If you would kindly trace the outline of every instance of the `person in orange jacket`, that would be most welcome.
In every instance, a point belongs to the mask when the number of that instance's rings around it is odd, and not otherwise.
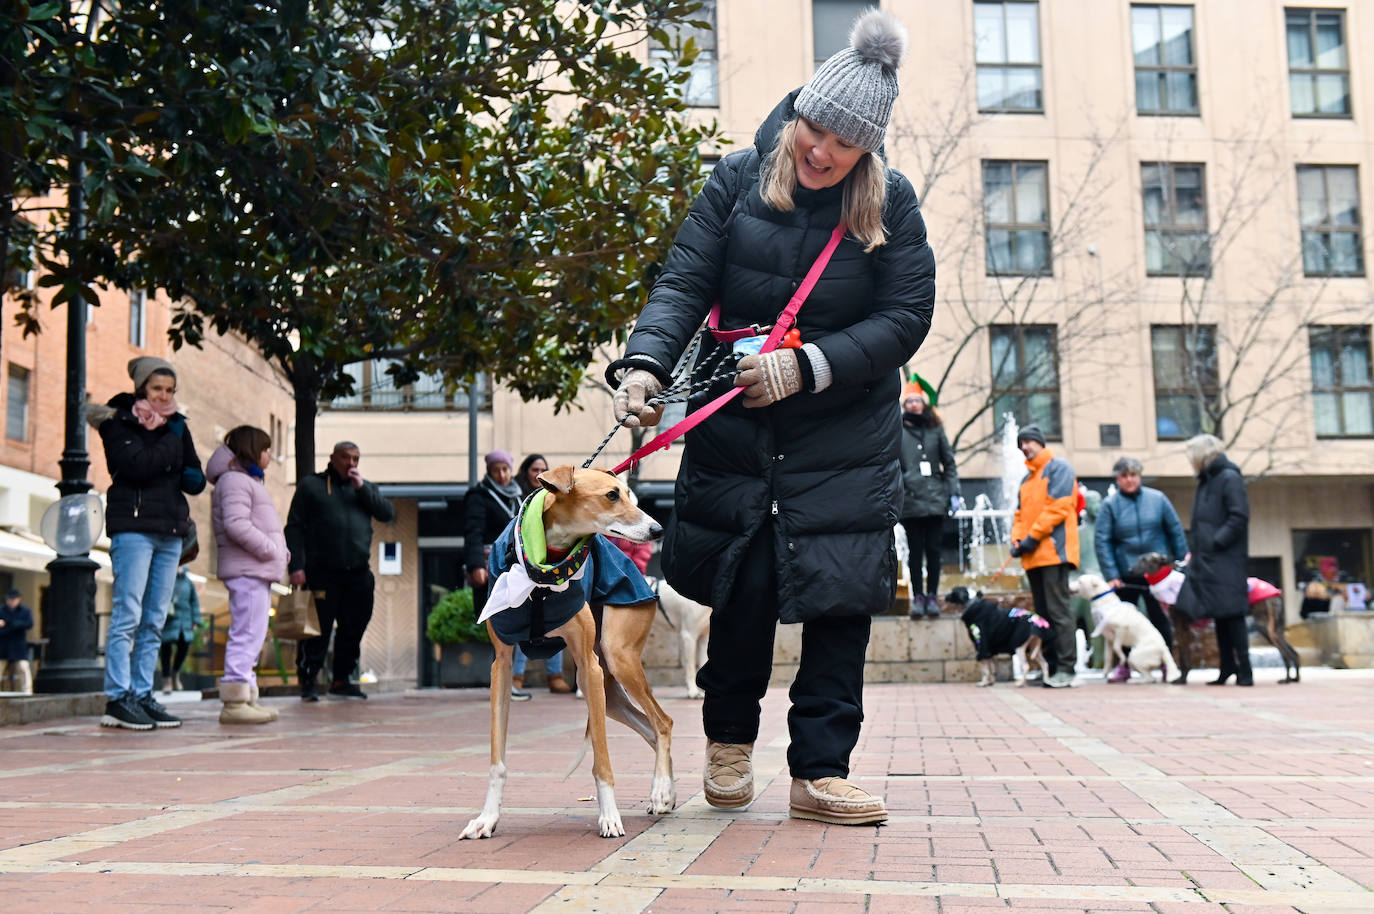
[[[1065,459],[1054,457],[1039,426],[1029,425],[1018,432],[1017,445],[1026,458],[1028,473],[1021,483],[1012,529],[1011,554],[1020,558],[1030,584],[1036,612],[1050,622],[1053,628],[1052,651],[1046,651],[1052,673],[1043,685],[1055,688],[1069,687],[1074,683],[1074,664],[1077,652],[1068,573],[1079,564],[1078,524],[1078,490],[1075,472]]]

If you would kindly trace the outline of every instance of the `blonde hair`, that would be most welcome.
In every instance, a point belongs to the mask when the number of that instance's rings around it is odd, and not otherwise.
[[[1185,453],[1195,472],[1200,472],[1218,457],[1224,455],[1224,443],[1214,435],[1208,434],[1201,434],[1187,440],[1184,445]]]
[[[886,243],[887,237],[882,221],[886,192],[886,168],[876,154],[868,151],[856,164],[845,180],[842,207],[842,218],[849,234],[863,244],[866,254]],[[761,174],[761,196],[765,203],[778,212],[789,212],[795,207],[793,197],[797,187],[796,166],[793,153],[797,124],[795,117],[783,126],[775,146],[764,161]]]

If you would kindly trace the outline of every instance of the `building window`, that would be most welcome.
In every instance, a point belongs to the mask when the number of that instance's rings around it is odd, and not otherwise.
[[[1287,8],[1285,12],[1289,68],[1290,99],[1292,115],[1302,117],[1351,117],[1349,65],[1344,36],[1344,10],[1335,9]]]
[[[394,360],[376,359],[347,365],[344,370],[353,380],[353,394],[334,398],[329,405],[331,409],[400,410],[466,410],[468,403],[467,387],[460,385],[450,392],[445,384],[441,373],[425,373],[411,383],[397,385],[394,375],[387,370],[400,363]],[[488,385],[482,385],[483,395],[479,409],[489,409],[491,404]]]
[[[837,52],[849,47],[849,33],[854,22],[867,8],[877,5],[873,0],[812,0],[813,50],[814,66],[818,67]]]
[[[1306,276],[1363,276],[1364,271],[1362,254],[1357,169],[1353,166],[1298,166],[1297,170],[1304,270]]]
[[[1051,274],[1047,177],[1047,162],[983,161],[983,177],[986,241],[986,274],[1047,275]]]
[[[6,431],[6,437],[12,441],[28,442],[28,434],[30,370],[11,363],[8,368]]]
[[[1193,45],[1193,7],[1176,5],[1133,5],[1131,9],[1137,107],[1139,114],[1198,114],[1197,69]]]
[[[1371,532],[1368,528],[1337,528],[1333,529],[1293,529],[1292,535],[1296,582],[1300,588],[1316,579],[1325,585],[1327,598],[1341,597],[1348,609],[1368,609],[1372,551]],[[1328,605],[1311,607],[1317,611],[1330,610]]]
[[[146,301],[146,292],[142,290],[135,290],[129,294],[129,343],[140,348],[145,347]]]
[[[1147,276],[1206,275],[1209,269],[1210,240],[1207,229],[1204,168],[1201,164],[1142,163],[1142,180]]]
[[[1370,355],[1370,331],[1367,325],[1349,326],[1309,326],[1309,339],[1316,434],[1320,437],[1361,437],[1374,436],[1374,384],[1371,380]]]
[[[1048,439],[1061,439],[1059,383],[1057,365],[1056,328],[1052,325],[994,325],[990,327],[992,392],[994,421],[1000,426],[1004,414],[1011,412],[1019,426],[1038,425]]]
[[[975,2],[975,58],[977,66],[978,109],[983,112],[1043,112],[1042,74],[1038,28],[1038,4],[1034,2],[1012,2]]]
[[[1219,401],[1216,337],[1216,328],[1211,325],[1152,325],[1151,330],[1152,357],[1156,408],[1156,433],[1159,440],[1185,439],[1201,433],[1217,434],[1215,418]]]
[[[690,66],[687,79],[682,88],[683,101],[689,106],[702,107],[715,107],[719,105],[716,27],[716,0],[702,0],[700,7],[688,16],[689,21],[708,23],[704,28],[685,24],[668,30],[672,45],[693,41],[697,54]],[[673,48],[650,36],[649,55],[651,63],[668,72],[677,61]]]

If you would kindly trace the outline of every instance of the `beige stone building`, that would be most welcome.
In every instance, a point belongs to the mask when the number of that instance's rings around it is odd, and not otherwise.
[[[1187,519],[1194,484],[1181,450],[1184,438],[1213,430],[1253,480],[1250,549],[1255,571],[1281,585],[1296,619],[1300,582],[1315,572],[1363,585],[1374,571],[1374,389],[1369,361],[1374,295],[1362,202],[1374,196],[1374,1],[1291,4],[1254,0],[1136,3],[1125,0],[884,0],[910,27],[911,41],[886,152],[920,192],[939,271],[934,329],[909,367],[940,387],[940,409],[959,450],[965,495],[999,489],[1001,415],[1040,425],[1086,483],[1104,492],[1118,457],[1134,455]],[[322,414],[318,442],[350,437],[362,446],[365,472],[407,504],[391,535],[401,543],[402,574],[382,581],[378,612],[388,620],[363,657],[381,673],[425,679],[421,621],[435,595],[460,580],[460,495],[467,482],[470,431],[479,454],[499,445],[517,456],[541,452],[553,463],[581,463],[612,425],[608,392],[591,385],[574,410],[560,414],[496,389],[470,426],[465,400],[371,385],[382,365],[360,369],[363,394]],[[766,112],[845,42],[848,25],[866,0],[717,0],[702,11],[716,29],[695,36],[703,51],[686,91],[705,117],[718,118],[734,149],[748,143]],[[643,490],[656,510],[667,511],[680,445],[643,464]],[[629,453],[624,432],[606,452],[611,463]]]

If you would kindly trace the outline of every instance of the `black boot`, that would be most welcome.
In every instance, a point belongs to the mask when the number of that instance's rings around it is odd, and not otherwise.
[[[314,675],[298,669],[298,680],[300,687],[300,697],[303,702],[319,702],[319,694]]]
[[[1218,678],[1207,683],[1207,685],[1218,686],[1225,685],[1230,677],[1235,674],[1235,670],[1222,670]]]
[[[1236,685],[1241,686],[1253,686],[1254,682],[1252,669],[1249,657],[1248,652],[1239,659],[1236,681]]]

